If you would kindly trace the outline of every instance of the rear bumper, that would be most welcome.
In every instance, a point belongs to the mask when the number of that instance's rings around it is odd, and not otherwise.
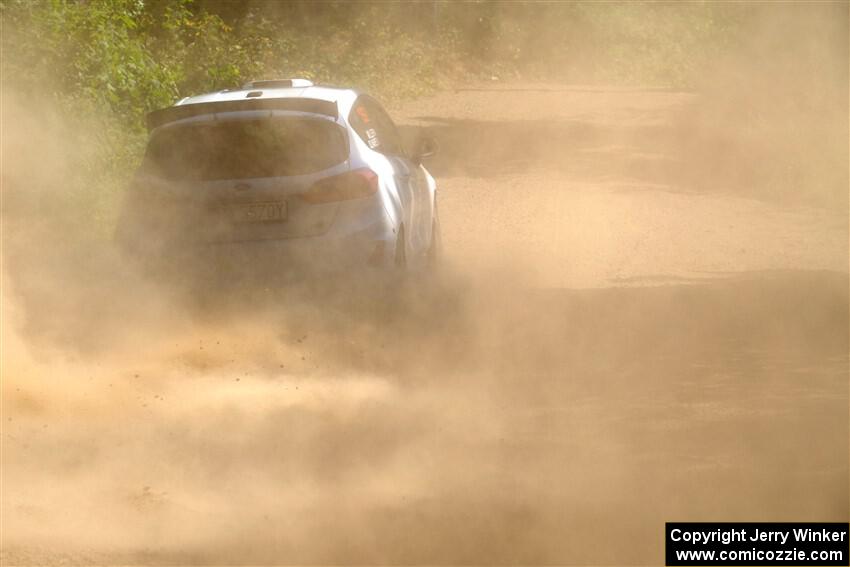
[[[353,271],[381,270],[391,267],[394,261],[396,233],[387,222],[379,222],[364,229],[348,234],[338,234],[333,231],[320,236],[253,241],[243,241],[197,245],[189,254],[195,254],[197,261],[223,275],[234,272],[255,275],[294,277]]]
[[[329,207],[332,222],[321,234],[297,236],[290,232],[269,230],[236,232],[230,235],[234,240],[211,240],[199,227],[185,226],[176,231],[123,224],[117,238],[127,252],[140,261],[145,271],[168,276],[199,278],[212,281],[248,275],[276,278],[297,278],[304,275],[335,273],[356,270],[372,271],[385,269],[394,265],[397,228],[377,198],[356,200],[315,207]]]

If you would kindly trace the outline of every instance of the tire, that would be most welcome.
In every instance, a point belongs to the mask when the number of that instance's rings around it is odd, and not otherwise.
[[[442,244],[439,218],[437,210],[435,206],[434,214],[434,218],[432,222],[432,235],[430,244],[427,253],[426,264],[428,271],[435,271],[438,269],[442,259]]]
[[[399,229],[398,235],[396,240],[394,258],[394,267],[398,270],[402,270],[406,269],[407,261],[406,261],[405,238],[404,228],[402,225]]]

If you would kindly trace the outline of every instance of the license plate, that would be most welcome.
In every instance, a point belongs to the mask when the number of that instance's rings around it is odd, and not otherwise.
[[[285,221],[287,217],[287,204],[284,200],[283,202],[267,202],[236,205],[231,205],[229,209],[233,222],[241,224],[244,223],[272,223]]]

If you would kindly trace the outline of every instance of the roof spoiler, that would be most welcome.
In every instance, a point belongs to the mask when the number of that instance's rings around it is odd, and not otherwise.
[[[320,114],[334,119],[338,119],[338,110],[336,102],[315,99],[297,98],[278,98],[276,99],[246,99],[230,101],[219,101],[181,105],[153,111],[146,115],[147,128],[149,132],[165,124],[195,116],[225,112],[247,111],[280,110]]]
[[[294,78],[292,79],[283,79],[261,80],[257,80],[249,82],[242,86],[242,90],[255,89],[262,89],[266,88],[270,89],[279,88],[301,88],[314,86],[313,82],[309,80],[301,78]]]

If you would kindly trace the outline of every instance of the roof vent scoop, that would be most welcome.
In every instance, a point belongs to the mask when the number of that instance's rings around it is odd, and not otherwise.
[[[292,79],[262,80],[252,81],[243,85],[243,89],[263,89],[286,88],[292,88],[309,87],[313,86],[313,82],[309,80],[301,78],[296,78]]]

